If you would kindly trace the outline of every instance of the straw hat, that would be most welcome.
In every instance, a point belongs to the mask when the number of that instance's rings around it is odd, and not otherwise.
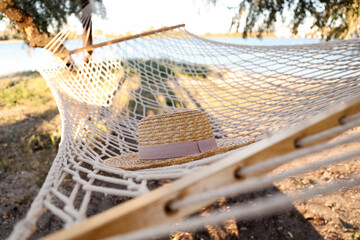
[[[138,130],[139,138],[138,152],[124,154],[104,160],[102,163],[108,166],[120,168],[127,170],[134,170],[151,168],[167,166],[184,163],[205,158],[247,145],[252,142],[236,139],[227,138],[223,139],[215,139],[211,126],[206,114],[198,110],[191,110],[180,112],[167,114],[163,114],[146,117],[139,122]]]

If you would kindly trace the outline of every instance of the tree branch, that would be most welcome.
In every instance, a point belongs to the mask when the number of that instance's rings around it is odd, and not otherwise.
[[[0,11],[15,24],[24,35],[26,39],[31,47],[44,47],[52,38],[46,34],[40,32],[31,16],[30,16],[21,9],[17,7],[15,2],[12,0],[0,0]]]

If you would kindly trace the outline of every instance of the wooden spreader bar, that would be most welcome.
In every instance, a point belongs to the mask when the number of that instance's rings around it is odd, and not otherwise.
[[[54,55],[60,57],[65,57],[72,54],[85,51],[90,51],[100,47],[104,47],[105,46],[110,45],[124,41],[133,39],[145,36],[150,35],[161,32],[168,31],[173,29],[180,28],[185,26],[185,24],[178,24],[180,25],[176,25],[168,27],[164,27],[159,29],[148,31],[141,33],[116,39],[100,43],[99,44],[89,45],[85,47],[72,50],[65,53],[57,54]]]
[[[89,218],[74,226],[60,231],[45,237],[46,240],[57,239],[100,239],[141,229],[165,223],[173,223],[196,212],[212,203],[211,199],[205,202],[185,207],[175,211],[172,211],[167,207],[171,201],[177,200],[191,195],[228,185],[242,180],[236,174],[241,167],[248,166],[294,151],[298,148],[296,144],[297,140],[323,131],[332,128],[341,124],[341,119],[354,114],[360,112],[360,96],[351,100],[336,106],[327,111],[321,113],[287,130],[252,144],[242,150],[237,151],[205,168],[184,177],[171,183],[154,190],[147,194],[126,202]]]

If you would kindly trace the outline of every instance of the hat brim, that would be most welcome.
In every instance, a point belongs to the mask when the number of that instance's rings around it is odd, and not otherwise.
[[[120,168],[126,170],[136,170],[154,168],[162,167],[181,164],[186,163],[193,161],[198,160],[229,151],[245,146],[253,142],[248,139],[239,139],[225,138],[221,139],[216,139],[217,144],[218,148],[210,151],[183,157],[163,159],[153,160],[140,160],[138,152],[128,153],[113,157],[107,159],[102,162],[103,164],[111,167]]]

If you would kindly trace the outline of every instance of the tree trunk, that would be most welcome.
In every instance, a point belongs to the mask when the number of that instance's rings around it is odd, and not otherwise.
[[[12,0],[0,0],[0,12],[2,13],[14,23],[24,35],[27,42],[29,43],[30,47],[37,47],[44,48],[53,38],[46,33],[41,33],[35,23],[32,17],[30,16],[16,5],[16,3]],[[56,48],[51,51],[54,53],[66,53],[68,50],[60,43],[58,43]],[[65,61],[67,66],[69,70],[73,69],[72,59],[68,56],[66,57],[62,57],[62,60]]]
[[[2,0],[0,3],[0,12],[4,13],[6,17],[8,17],[20,30],[24,35],[27,41],[31,47],[44,47],[52,38],[45,33],[41,33],[35,24],[32,18],[22,10],[16,6],[16,3],[12,0]]]

